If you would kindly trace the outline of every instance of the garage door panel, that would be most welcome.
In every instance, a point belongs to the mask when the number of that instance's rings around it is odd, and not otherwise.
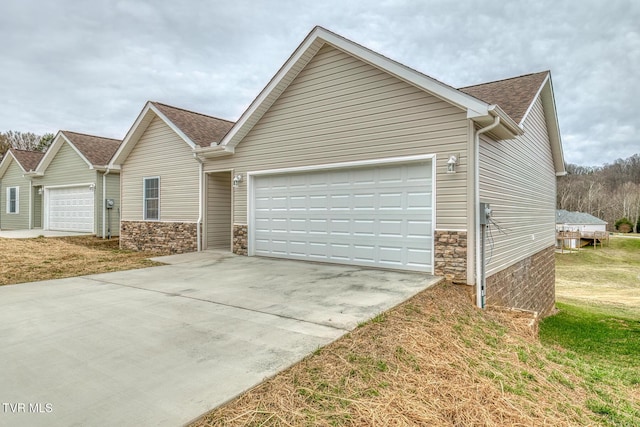
[[[254,180],[253,253],[260,255],[313,260],[424,271],[432,271],[432,198],[431,161],[423,161],[418,163],[315,172],[286,174],[258,177]]]
[[[94,193],[89,190],[88,186],[84,185],[83,186],[59,188],[48,189],[48,198],[47,209],[48,229],[60,231],[93,232],[94,218]]]

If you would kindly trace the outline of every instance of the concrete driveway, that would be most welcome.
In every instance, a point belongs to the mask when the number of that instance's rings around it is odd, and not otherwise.
[[[252,257],[239,257],[227,253],[208,251],[200,253],[160,258],[171,265],[137,270],[0,287],[0,426],[137,426],[141,425],[176,426],[184,424],[300,360],[319,347],[329,343],[368,319],[436,283],[439,279],[427,275]]]

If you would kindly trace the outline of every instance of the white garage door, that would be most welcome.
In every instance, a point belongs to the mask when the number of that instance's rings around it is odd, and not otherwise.
[[[88,185],[82,185],[84,186],[49,189],[47,207],[48,229],[60,231],[93,232],[94,216],[94,193],[90,190]]]
[[[432,272],[432,223],[433,201],[431,160],[414,163],[308,172],[258,176],[254,179],[252,227],[253,254],[257,255],[409,270]]]

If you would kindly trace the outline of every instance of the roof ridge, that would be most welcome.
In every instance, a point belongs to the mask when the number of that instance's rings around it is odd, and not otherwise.
[[[542,71],[529,73],[511,77],[504,78],[502,79],[485,82],[471,85],[459,87],[456,89],[460,90],[468,88],[480,86],[495,83],[504,82],[509,80],[513,80],[530,76],[546,73],[550,73],[550,70],[544,70]]]
[[[199,115],[205,117],[223,121],[231,123],[235,123],[233,121],[214,116],[194,111],[179,107],[174,106],[160,102],[156,101],[148,101],[154,104],[161,105],[167,107],[193,114]]]
[[[12,147],[10,147],[10,150],[17,151],[32,153],[40,153],[44,154],[44,153],[38,150],[30,150],[20,149]]]
[[[83,136],[93,137],[96,138],[105,139],[122,142],[122,140],[120,139],[113,138],[100,136],[96,135],[72,131],[64,130],[59,131],[62,133],[68,133]]]

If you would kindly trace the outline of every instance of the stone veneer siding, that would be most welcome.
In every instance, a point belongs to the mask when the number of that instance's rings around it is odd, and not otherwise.
[[[247,225],[238,224],[234,224],[233,229],[233,253],[240,255],[248,255],[248,229]]]
[[[491,276],[486,278],[486,304],[494,306],[511,307],[534,311],[536,311],[541,318],[552,313],[555,303],[555,247],[551,246]]]
[[[120,232],[120,246],[122,249],[139,251],[151,251],[163,254],[174,254],[197,251],[197,223],[169,222],[122,221]]]
[[[435,240],[434,249],[435,253],[434,262],[434,271],[435,275],[442,276],[455,283],[467,283],[467,232],[463,231],[457,231],[435,230]]]

